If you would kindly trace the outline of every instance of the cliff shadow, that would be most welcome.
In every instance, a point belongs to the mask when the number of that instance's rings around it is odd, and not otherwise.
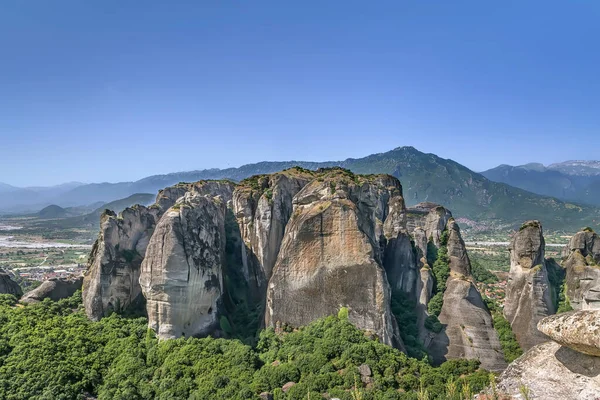
[[[594,378],[600,376],[600,357],[596,357],[587,355],[566,347],[562,345],[555,353],[556,358],[559,362],[573,373],[583,375],[590,378]]]

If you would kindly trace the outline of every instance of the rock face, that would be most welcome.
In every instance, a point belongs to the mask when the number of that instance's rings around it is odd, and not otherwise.
[[[146,299],[149,326],[163,339],[183,336],[204,335],[213,331],[218,323],[219,309],[223,286],[223,268],[225,248],[225,222],[226,204],[224,200],[218,197],[204,196],[195,192],[189,192],[166,212],[158,224],[148,246],[142,265],[140,280],[141,288]]]
[[[385,344],[399,344],[399,335],[390,308],[390,289],[383,266],[380,242],[389,199],[393,196],[401,194],[400,182],[390,176],[367,177],[348,175],[342,170],[334,170],[311,182],[295,196],[293,214],[287,226],[279,255],[268,285],[265,322],[268,327],[282,323],[298,326],[305,325],[315,319],[337,313],[343,306],[349,309],[349,320],[359,328],[375,333]]]
[[[441,235],[445,228],[448,221],[452,216],[449,210],[437,204],[429,202],[424,202],[407,209],[407,227],[410,232],[414,231],[418,227],[422,228],[425,231],[426,239],[431,240],[436,247],[439,247]],[[423,249],[424,254],[426,254],[426,249]]]
[[[271,276],[284,235],[286,225],[292,214],[292,199],[308,182],[314,178],[314,172],[297,168],[293,168],[275,174],[256,176],[242,181],[233,194],[233,210],[239,225],[240,232],[244,245],[242,252],[243,268],[248,279],[258,292],[265,292],[267,283]]]
[[[547,341],[546,337],[537,330],[537,323],[543,318],[556,312],[551,296],[551,290],[544,257],[544,251],[545,243],[541,224],[537,221],[527,221],[512,239],[510,247],[510,255],[511,263],[505,301],[504,314],[510,324],[520,346],[526,351],[537,344]]]
[[[522,399],[520,392],[522,387],[529,389],[529,398],[539,400],[597,400],[600,392],[600,358],[583,354],[554,342],[550,341],[533,347],[522,356],[509,365],[499,378],[498,390],[517,399]]]
[[[585,354],[600,357],[600,310],[581,310],[555,315],[542,319],[538,324],[538,329],[555,341],[560,344]]]
[[[578,233],[572,237],[567,248],[567,258],[563,264],[566,270],[566,274],[567,296],[571,305],[575,310],[600,309],[600,237],[594,232],[590,230],[585,230]]]
[[[449,359],[455,358],[480,359],[483,368],[494,371],[503,370],[506,365],[498,336],[493,326],[492,318],[475,285],[471,273],[471,266],[458,225],[454,220],[450,219],[447,224],[448,237],[447,248],[449,259],[450,275],[447,281],[443,299],[443,304],[439,319],[444,326],[443,330],[433,338],[429,346],[430,354],[437,364]]]
[[[112,312],[121,312],[135,306],[143,300],[139,283],[140,265],[153,232],[159,215],[159,209],[153,207],[136,206],[125,209],[119,217],[111,211],[107,210],[100,216],[100,234],[92,249],[83,283],[83,301],[87,315],[93,320],[97,320]]]
[[[23,303],[34,303],[42,301],[47,298],[48,298],[54,301],[70,297],[78,290],[82,289],[83,278],[71,279],[64,279],[54,278],[43,282],[39,287],[25,294],[20,301]]]
[[[200,181],[193,183],[183,183],[161,190],[157,196],[156,203],[150,207],[136,206],[126,209],[119,216],[108,210],[100,217],[100,234],[93,247],[83,283],[83,300],[87,315],[96,321],[111,312],[121,312],[131,308],[143,308],[144,299],[139,282],[141,264],[155,227],[161,217],[177,200],[190,191],[202,195],[220,196],[226,202],[231,200],[235,184],[227,181]]]
[[[500,377],[499,388],[503,393],[517,397],[523,387],[528,387],[531,399],[558,400],[568,399],[597,400],[600,392],[600,345],[599,337],[600,325],[600,310],[586,310],[571,312],[552,316],[542,319],[538,324],[538,328],[553,340],[537,345],[511,364]]]
[[[9,294],[19,297],[23,294],[21,288],[18,283],[16,283],[6,271],[0,269],[0,294]]]

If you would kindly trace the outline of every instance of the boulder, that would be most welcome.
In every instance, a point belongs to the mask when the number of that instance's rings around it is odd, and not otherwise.
[[[564,346],[588,355],[600,357],[600,310],[581,310],[551,316],[540,320],[537,326],[540,331],[556,342]]]
[[[400,183],[392,176],[358,176],[341,169],[321,171],[322,175],[305,186],[294,198],[294,210],[287,226],[277,261],[268,285],[265,322],[268,327],[281,323],[296,326],[303,326],[318,318],[336,314],[343,306],[349,309],[349,320],[359,328],[375,333],[385,344],[401,346],[398,330],[390,308],[390,289],[382,262],[380,243],[383,235],[383,224],[387,211],[387,201],[400,190]]]
[[[521,392],[525,387],[529,392],[529,399],[544,400],[597,400],[600,392],[600,357],[586,355],[552,341],[548,341],[533,347],[512,363],[508,367],[499,377],[498,391],[504,394],[512,396],[516,399],[523,399]]]
[[[0,294],[10,294],[15,296],[18,298],[23,294],[22,290],[18,283],[12,279],[11,275],[2,269],[0,269]]]
[[[511,264],[507,286],[504,314],[511,325],[513,331],[521,347],[526,350],[548,339],[537,330],[537,323],[543,318],[556,312],[551,296],[551,290],[544,255],[545,243],[541,223],[537,221],[527,221],[513,237],[510,246],[510,256]]]
[[[293,382],[287,382],[287,383],[283,385],[282,390],[285,394],[286,393],[297,383]]]
[[[226,203],[219,197],[204,196],[195,192],[189,192],[172,207],[161,218],[151,239],[142,264],[139,282],[147,302],[147,310],[149,327],[154,330],[161,339],[208,334],[218,326],[219,309],[222,292],[222,273],[225,249],[225,223]]]
[[[78,290],[82,289],[83,277],[80,278],[66,279],[55,278],[44,281],[39,287],[27,293],[21,298],[20,302],[25,303],[34,303],[42,301],[47,298],[56,301],[70,297]]]

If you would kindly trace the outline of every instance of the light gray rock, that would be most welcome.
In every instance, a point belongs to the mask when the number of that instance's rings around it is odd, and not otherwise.
[[[507,369],[500,375],[498,389],[501,393],[513,396],[522,400],[521,387],[529,389],[529,398],[533,400],[598,400],[600,391],[600,358],[583,354],[554,342],[550,341],[533,347],[522,356],[509,365]]]
[[[478,291],[471,275],[471,266],[458,224],[451,218],[447,223],[448,237],[447,248],[450,261],[450,272],[443,298],[443,304],[439,319],[444,326],[443,330],[433,338],[429,345],[430,354],[436,363],[440,363],[449,359],[459,358],[480,360],[483,368],[493,371],[503,370],[506,366],[502,349],[497,333],[493,326],[493,320]]]
[[[265,322],[268,327],[284,322],[293,326],[303,326],[318,318],[338,313],[341,307],[349,308],[349,320],[359,328],[375,333],[384,343],[401,345],[397,327],[390,308],[390,289],[381,261],[380,241],[387,209],[383,200],[392,197],[390,187],[400,187],[399,181],[389,176],[372,176],[368,177],[351,175],[341,169],[325,172],[302,189],[294,198],[294,211],[286,229],[278,259],[268,286]]]
[[[537,330],[537,323],[543,318],[556,312],[551,296],[551,290],[544,255],[545,243],[542,230],[542,225],[537,221],[527,221],[512,239],[510,247],[510,255],[511,263],[505,301],[504,314],[510,324],[519,344],[525,350],[548,340],[545,336]]]
[[[567,297],[574,310],[600,309],[600,238],[594,231],[580,231],[572,237],[568,246],[567,257],[563,264],[566,270],[566,275]]]
[[[0,294],[10,294],[15,296],[18,298],[23,294],[21,288],[18,283],[16,283],[8,273],[2,269],[0,269]]]
[[[543,333],[558,343],[564,346],[588,355],[600,357],[600,310],[581,310],[551,316],[540,320],[537,326],[539,331]]]
[[[439,247],[441,235],[445,228],[448,221],[452,216],[451,212],[445,208],[437,204],[429,202],[423,202],[407,209],[407,228],[409,232],[413,232],[417,228],[422,228],[425,232],[427,240],[431,240],[436,247]],[[424,254],[426,254],[426,248],[422,249]]]
[[[233,210],[238,222],[241,237],[244,243],[242,250],[242,258],[244,274],[255,290],[264,294],[266,290],[266,284],[270,277],[277,258],[287,223],[292,213],[292,199],[308,182],[314,178],[314,172],[296,168],[292,168],[275,174],[256,176],[242,181],[233,194]]]
[[[89,259],[83,283],[83,301],[87,316],[93,320],[97,320],[112,312],[121,312],[144,303],[139,282],[140,266],[158,218],[160,210],[154,207],[135,206],[126,209],[118,216],[111,211],[105,211],[100,218],[100,234],[93,247]]]
[[[42,301],[47,298],[56,301],[70,297],[78,290],[82,289],[83,277],[70,279],[64,279],[56,278],[44,281],[39,287],[27,293],[21,298],[20,302],[25,303],[34,303]]]
[[[146,300],[149,327],[154,330],[161,339],[176,338],[182,336],[206,335],[217,328],[220,302],[223,289],[223,268],[225,248],[225,221],[226,203],[218,197],[203,196],[195,192],[188,192],[172,207],[161,218],[151,239],[143,261],[139,281]]]

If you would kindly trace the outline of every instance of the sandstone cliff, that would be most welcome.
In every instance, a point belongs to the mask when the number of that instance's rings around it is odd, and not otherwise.
[[[418,227],[422,228],[425,232],[427,241],[431,240],[436,247],[439,247],[441,235],[445,228],[448,221],[452,216],[449,210],[437,204],[429,202],[423,202],[407,209],[407,227],[409,232],[413,231]],[[424,254],[426,254],[426,249],[423,249]]]
[[[219,309],[223,286],[223,269],[225,246],[225,223],[226,203],[219,197],[204,196],[194,192],[189,192],[167,211],[158,224],[148,246],[141,270],[140,284],[147,301],[148,324],[162,339],[209,334],[218,324]]]
[[[159,209],[153,207],[136,206],[125,209],[118,217],[114,212],[107,210],[100,217],[100,234],[92,249],[83,283],[83,301],[88,318],[97,320],[112,312],[122,312],[143,302],[139,280],[140,265],[153,232],[159,213]]]
[[[575,310],[596,309],[600,309],[600,237],[594,232],[590,230],[585,230],[578,233],[572,237],[567,248],[567,258],[563,264],[566,270],[566,276],[567,296],[571,305]]]
[[[500,377],[498,388],[504,394],[509,395],[516,399],[523,399],[522,393],[524,388],[529,392],[529,399],[550,400],[563,400],[567,399],[588,400],[597,400],[600,392],[600,345],[598,339],[600,320],[600,310],[588,310],[561,314],[542,319],[537,327],[555,341],[549,341],[535,346],[508,366]]]
[[[0,269],[0,294],[12,294],[18,298],[23,294],[21,288],[18,283],[16,283],[6,271]]]
[[[492,318],[477,289],[472,278],[470,261],[458,225],[454,220],[450,219],[447,224],[447,252],[449,260],[450,275],[446,283],[446,289],[443,296],[443,305],[438,319],[444,326],[443,330],[433,338],[429,346],[430,354],[437,364],[449,359],[455,358],[480,359],[483,368],[494,371],[505,369],[506,365],[498,336],[493,326]]]
[[[101,216],[99,237],[93,246],[83,284],[83,300],[87,315],[93,320],[97,320],[111,312],[122,312],[132,308],[143,308],[144,298],[141,294],[141,288],[139,283],[140,267],[155,227],[164,212],[172,206],[181,197],[190,191],[203,195],[209,194],[220,197],[226,202],[231,200],[234,187],[233,183],[226,181],[201,181],[193,183],[182,183],[163,189],[158,193],[155,204],[149,207],[137,206],[125,209],[119,216],[108,210]]]
[[[266,290],[266,284],[270,278],[284,235],[286,225],[292,214],[292,199],[308,182],[314,178],[314,172],[298,168],[293,168],[274,174],[256,176],[242,181],[233,194],[233,211],[236,217],[243,242],[242,253],[243,269],[248,280],[257,292],[264,294]]]
[[[556,312],[551,296],[551,290],[544,255],[545,243],[541,224],[537,221],[527,221],[511,240],[510,253],[511,265],[507,287],[504,314],[510,324],[520,346],[526,351],[537,344],[547,341],[546,337],[537,330],[537,323],[543,318]]]
[[[83,278],[67,279],[54,278],[45,281],[37,288],[27,293],[21,298],[20,302],[25,303],[34,303],[42,301],[47,298],[48,298],[54,301],[70,297],[78,290],[82,289]]]
[[[385,343],[399,345],[399,335],[390,308],[390,289],[382,263],[380,243],[383,223],[387,212],[387,203],[392,196],[400,193],[400,183],[392,176],[357,176],[342,170],[333,170],[323,174],[303,188],[294,198],[294,211],[286,229],[280,252],[268,285],[265,319],[267,326],[274,326],[281,323],[297,326],[305,325],[317,318],[337,313],[341,307],[349,308],[349,320],[361,329],[373,332]]]

